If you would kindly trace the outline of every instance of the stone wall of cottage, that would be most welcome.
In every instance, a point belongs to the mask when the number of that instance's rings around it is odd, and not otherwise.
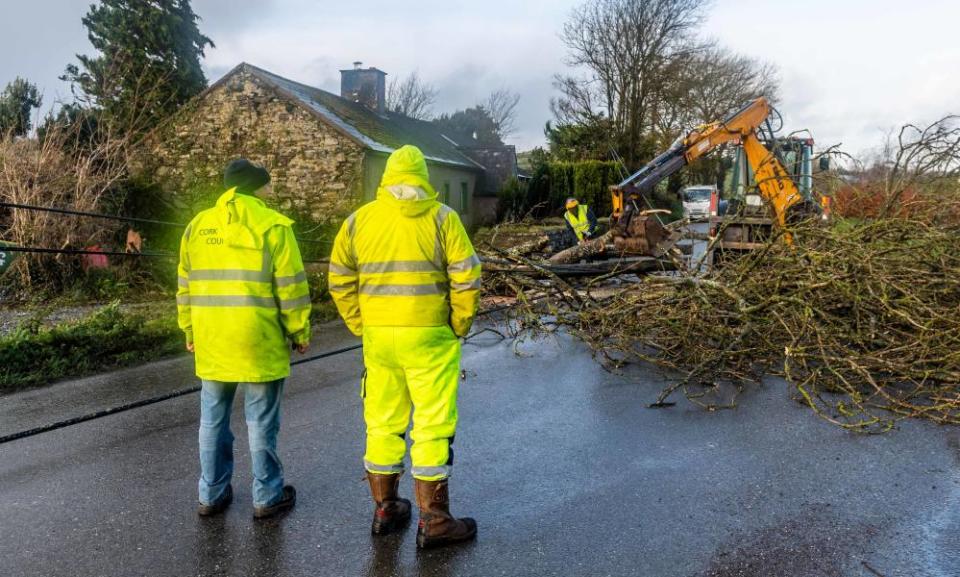
[[[155,186],[179,208],[189,213],[209,206],[222,191],[222,170],[229,160],[242,156],[267,167],[271,173],[277,208],[301,222],[301,231],[313,224],[333,225],[338,223],[362,202],[364,173],[363,164],[365,149],[296,103],[281,95],[252,75],[241,70],[180,111],[174,118],[151,135],[132,166],[143,180]]]

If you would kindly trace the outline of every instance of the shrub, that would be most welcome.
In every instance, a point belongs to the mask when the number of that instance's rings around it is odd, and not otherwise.
[[[99,212],[114,212],[125,203],[117,185],[124,177],[128,139],[105,131],[92,141],[81,141],[75,136],[81,126],[67,126],[52,122],[44,128],[43,139],[0,137],[0,200],[10,203],[68,208],[80,211]],[[4,239],[20,246],[81,249],[93,245],[109,245],[116,240],[118,224],[89,218],[17,209],[0,215]],[[80,258],[76,256],[40,254],[23,254],[10,269],[9,274],[24,291],[34,292],[39,289],[59,290],[74,280],[79,269]]]
[[[0,338],[0,390],[36,386],[66,377],[89,374],[155,359],[182,351],[184,340],[173,313],[157,319],[149,319],[143,315],[125,314],[115,302],[79,321],[48,328],[41,327],[38,318],[26,323],[11,334]]]
[[[521,220],[530,209],[528,198],[528,187],[515,178],[511,178],[506,181],[501,189],[498,193],[497,216],[497,222],[512,222]]]

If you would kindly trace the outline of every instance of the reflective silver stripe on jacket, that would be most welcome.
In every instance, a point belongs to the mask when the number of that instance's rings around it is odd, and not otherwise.
[[[178,275],[178,286],[185,288],[189,288],[189,281],[187,278]]]
[[[186,304],[192,307],[256,307],[277,308],[277,303],[273,296],[269,297],[246,295],[182,295],[177,297],[178,304]]]
[[[346,223],[347,223],[347,231],[348,239],[352,241],[354,236],[355,230],[356,212],[348,216]]]
[[[297,308],[306,307],[311,305],[311,299],[309,295],[304,295],[297,298],[280,300],[280,310],[288,310]]]
[[[347,238],[347,242],[348,244],[346,252],[351,261],[350,263],[343,263],[355,267],[357,260],[357,253],[355,247],[356,211],[348,217],[346,222]]]
[[[189,272],[191,267],[190,263],[189,252],[189,240],[191,233],[192,225],[188,225],[185,230],[184,235],[184,240],[187,248],[184,252],[185,261],[184,265],[184,269]]]
[[[416,466],[412,468],[412,473],[414,477],[425,477],[434,478],[443,476],[446,477],[450,476],[451,466],[445,466],[419,467]]]
[[[357,281],[352,281],[354,282],[331,284],[328,286],[328,290],[332,292],[343,292],[353,290],[355,290],[357,286]]]
[[[263,250],[261,270],[268,275],[272,273],[273,266],[272,265],[272,255],[269,249],[265,244]]]
[[[261,270],[239,269],[197,269],[189,271],[189,280],[206,281],[235,281],[258,282],[269,283],[273,281],[272,268],[272,257],[268,248],[264,247],[262,251]],[[281,278],[291,278],[289,277],[278,277]]]
[[[412,296],[427,295],[444,294],[448,291],[448,287],[447,283],[441,283],[420,284],[361,284],[359,291],[360,294],[376,296]]]
[[[272,281],[270,271],[264,270],[259,271],[244,269],[197,269],[190,272],[189,279],[192,281],[236,281],[259,282],[268,283]]]
[[[477,266],[481,265],[481,262],[478,256],[475,253],[468,258],[448,265],[446,270],[450,273],[459,273],[468,272]]]
[[[389,465],[378,465],[364,459],[364,466],[367,471],[372,473],[393,474],[402,473],[404,472],[404,468],[403,464]]]
[[[451,284],[451,288],[455,290],[469,290],[473,289],[478,290],[481,288],[481,281],[479,278],[467,283],[459,283],[455,282]]]
[[[329,273],[337,274],[345,276],[354,276],[358,274],[357,270],[349,268],[346,266],[338,264],[339,263],[330,262],[328,268]]]
[[[361,263],[359,266],[359,272],[365,274],[389,273],[398,272],[441,272],[434,262],[419,260],[414,260],[412,261],[392,261]]]
[[[436,226],[435,252],[434,261],[439,269],[443,269],[446,261],[446,253],[444,245],[443,230],[443,226],[447,218],[454,210],[442,204],[436,214],[435,218]]]
[[[304,282],[308,279],[304,270],[292,276],[287,276],[277,277],[274,279],[277,287],[284,287]]]

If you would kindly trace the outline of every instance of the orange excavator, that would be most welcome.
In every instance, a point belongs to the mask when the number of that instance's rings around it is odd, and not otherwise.
[[[700,126],[675,142],[669,149],[611,189],[613,207],[612,222],[612,240],[621,252],[654,254],[665,247],[654,240],[670,238],[660,231],[659,222],[639,207],[638,201],[666,178],[722,145],[731,144],[738,147],[736,157],[738,162],[745,160],[748,167],[740,181],[751,179],[769,211],[757,211],[751,216],[740,218],[729,216],[726,224],[733,227],[727,235],[745,242],[737,243],[732,240],[728,243],[731,247],[748,248],[758,243],[752,241],[768,236],[770,225],[782,227],[793,221],[821,213],[826,206],[813,201],[811,188],[812,176],[812,139],[775,139],[770,124],[772,108],[768,101],[761,97],[750,102],[724,120]],[[792,147],[793,162],[782,157],[781,147]],[[712,224],[715,233],[722,216],[713,213]],[[713,198],[712,209],[716,212],[718,198]],[[790,242],[789,234],[784,237]]]
[[[775,139],[770,120],[773,110],[766,98],[760,97],[750,102],[724,120],[700,126],[679,139],[666,151],[611,189],[613,210],[610,231],[596,239],[556,254],[550,260],[555,263],[572,262],[604,251],[611,241],[618,253],[659,257],[672,248],[680,237],[678,233],[665,229],[656,216],[657,210],[641,210],[640,201],[665,179],[701,157],[728,143],[737,146],[736,162],[746,164],[748,169],[739,181],[741,186],[751,180],[762,199],[753,204],[748,194],[745,205],[738,215],[721,216],[717,214],[718,197],[712,199],[711,234],[717,234],[721,220],[724,237],[716,247],[721,250],[748,250],[762,245],[762,240],[769,237],[771,226],[785,227],[788,223],[821,213],[824,208],[812,200],[812,139]],[[794,146],[793,163],[783,159],[780,148],[785,145]],[[791,242],[790,235],[783,235],[787,242]],[[790,164],[794,171],[788,171],[786,164]]]

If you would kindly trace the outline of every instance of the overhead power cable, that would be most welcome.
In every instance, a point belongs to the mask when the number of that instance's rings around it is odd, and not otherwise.
[[[131,223],[139,223],[181,228],[186,228],[186,224],[169,221],[131,217],[90,212],[59,208],[6,202],[0,202],[0,208],[8,208],[67,215],[103,219]],[[298,242],[332,245],[332,241],[315,239],[306,239],[297,237]]]
[[[58,208],[54,207],[47,207],[15,203],[0,202],[0,208],[9,208],[40,212],[46,212],[51,213],[94,218],[124,222],[151,224],[184,228],[185,224],[167,221],[120,216]]]
[[[29,247],[11,246],[0,246],[0,251],[29,253],[52,254],[87,255],[118,256],[147,257],[174,258],[179,258],[179,255],[170,253],[134,252],[128,252],[84,249],[74,249],[64,248],[58,249],[42,247]],[[305,259],[301,262],[312,264],[329,264],[329,259]]]
[[[15,252],[30,253],[53,254],[88,255],[117,256],[129,256],[171,258],[177,258],[178,255],[167,253],[135,252],[107,251],[83,249],[70,249],[64,248],[60,249],[37,247],[1,246],[0,252]]]

